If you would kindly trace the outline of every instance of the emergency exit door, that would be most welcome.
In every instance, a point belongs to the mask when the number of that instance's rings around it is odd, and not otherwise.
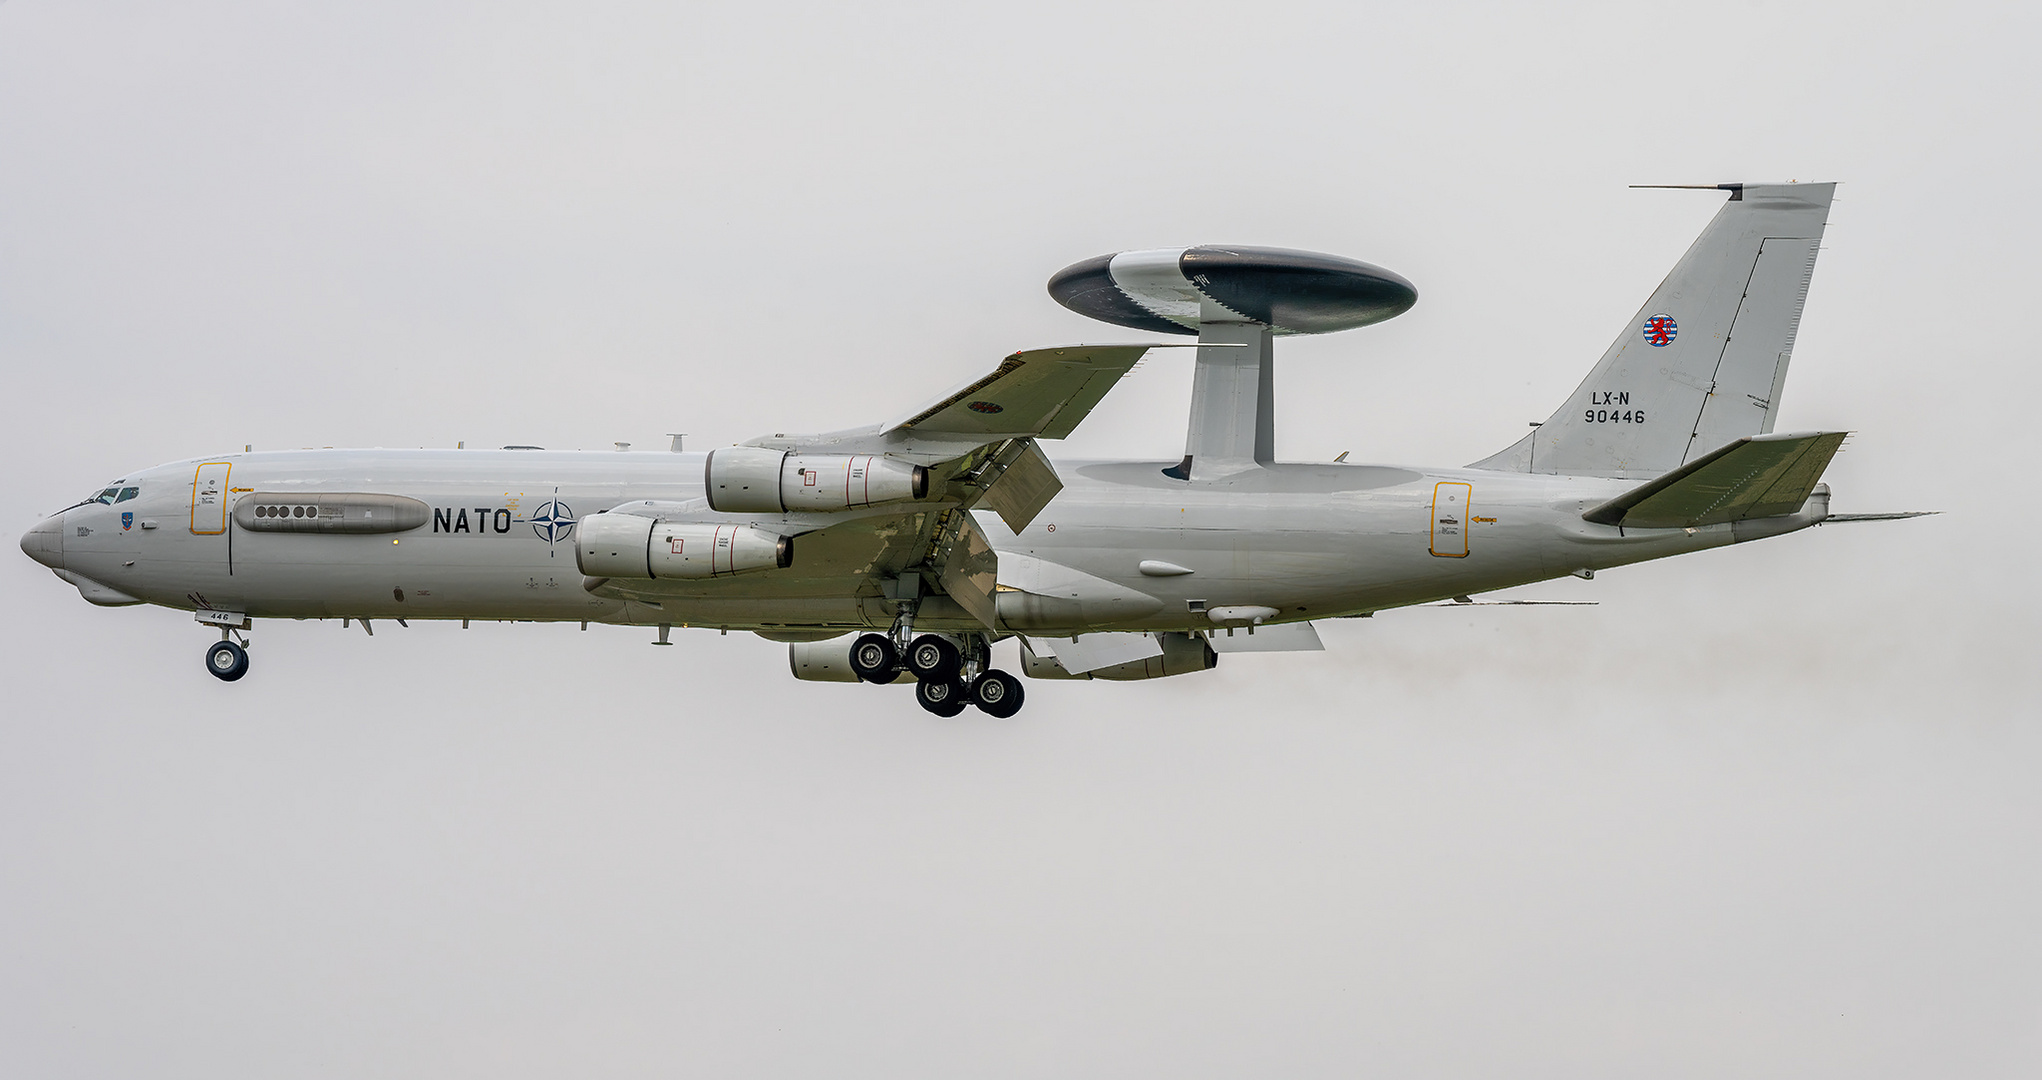
[[[191,532],[200,535],[216,535],[225,532],[228,497],[228,476],[232,465],[228,462],[212,462],[199,465],[195,475],[192,492]]]
[[[1430,551],[1432,555],[1442,557],[1465,557],[1468,553],[1468,531],[1471,484],[1456,482],[1441,482],[1436,484],[1432,504],[1432,517],[1430,529]]]

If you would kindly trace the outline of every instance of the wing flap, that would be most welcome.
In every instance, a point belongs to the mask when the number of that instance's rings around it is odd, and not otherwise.
[[[1038,655],[1053,656],[1066,672],[1078,676],[1098,669],[1147,659],[1162,655],[1163,648],[1159,640],[1151,634],[1135,632],[1100,632],[1059,639],[1031,637],[1026,639],[1030,649]]]
[[[943,592],[987,628],[994,628],[996,611],[995,594],[997,575],[997,554],[971,514],[959,512],[953,515],[956,523],[951,534],[941,546],[938,581]]]
[[[1063,485],[1049,461],[1032,440],[1017,440],[1012,458],[1001,466],[1000,472],[982,498],[983,504],[997,513],[1013,533],[1019,535],[1062,489]]]
[[[1215,652],[1224,653],[1324,651],[1324,646],[1313,624],[1307,621],[1301,622],[1261,626],[1252,634],[1245,633],[1229,635],[1214,633],[1206,639]]]
[[[1758,518],[1776,517],[1796,513],[1805,502],[1848,433],[1842,432],[1808,433],[1752,436],[1735,442],[1584,513],[1583,519],[1600,524],[1639,528],[1690,528]]]

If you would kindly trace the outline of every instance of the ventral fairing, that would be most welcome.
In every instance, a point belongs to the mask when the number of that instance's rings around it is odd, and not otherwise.
[[[776,435],[706,452],[332,450],[227,454],[134,472],[28,531],[21,547],[96,605],[155,604],[189,611],[221,635],[206,653],[209,671],[231,682],[248,673],[247,639],[255,619],[337,618],[349,622],[488,619],[622,624],[742,629],[788,644],[796,678],[912,686],[931,713],[1013,715],[1025,697],[1020,679],[992,665],[994,642],[1019,638],[1020,674],[1038,678],[1136,680],[1205,672],[1227,651],[1318,650],[1313,620],[1359,616],[1783,534],[1824,522],[1910,515],[1832,515],[1822,474],[1845,434],[1774,430],[1834,184],[1724,185],[1725,205],[1552,417],[1497,454],[1462,468],[1274,460],[1272,349],[1278,336],[1345,331],[1397,316],[1417,302],[1417,290],[1398,274],[1354,259],[1274,248],[1211,246],[1121,252],[1076,263],[1051,278],[1051,296],[1075,312],[1138,332],[1193,336],[1196,342],[1077,345],[1014,352],[983,377],[898,421],[805,436]],[[1193,404],[1183,453],[1153,460],[1052,462],[1043,444],[1066,437],[1149,349],[1195,347]]]

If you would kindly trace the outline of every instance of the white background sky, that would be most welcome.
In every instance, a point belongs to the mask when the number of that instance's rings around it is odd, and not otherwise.
[[[9,616],[0,632],[0,1074],[25,1077],[1054,1076],[2018,1077],[2042,1071],[2042,748],[2033,458],[2037,15],[2023,5],[959,5],[0,4],[0,500],[9,537],[126,470],[241,447],[660,444],[676,429],[703,445],[894,417],[1020,347],[1126,337],[1056,307],[1042,285],[1061,265],[1111,250],[1215,241],[1305,247],[1382,263],[1418,284],[1421,303],[1393,324],[1279,346],[1279,454],[1457,465],[1505,446],[1569,392],[1718,205],[1711,193],[1627,191],[1628,183],[1840,179],[1780,425],[1857,432],[1829,473],[1839,511],[1944,509],[1923,521],[1838,527],[1521,591],[1599,607],[1411,611],[1325,625],[1326,654],[1228,657],[1217,672],[1141,685],[1034,684],[1020,719],[930,718],[900,690],[793,682],[781,647],[754,638],[594,627],[259,625],[250,678],[227,686],[201,672],[206,633],[179,612],[93,609],[26,557],[0,559]],[[1136,371],[1058,456],[1180,454],[1190,366],[1173,355]]]

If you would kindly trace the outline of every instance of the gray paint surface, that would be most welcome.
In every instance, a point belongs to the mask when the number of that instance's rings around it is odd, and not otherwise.
[[[2037,525],[2017,439],[2038,380],[2016,324],[2035,288],[2034,146],[2016,137],[2034,94],[2028,12],[1400,11],[1182,9],[776,16],[204,8],[134,13],[17,2],[0,7],[7,242],[0,249],[10,535],[135,465],[241,447],[663,444],[678,429],[698,448],[880,415],[1023,346],[1086,336],[1041,281],[1084,254],[1221,235],[1350,254],[1408,274],[1426,301],[1393,323],[1284,346],[1277,453],[1284,460],[1472,461],[1550,412],[1714,210],[1705,193],[1619,191],[1623,182],[1842,177],[1779,429],[1856,431],[1829,473],[1839,511],[1940,508],[1943,518],[1822,530],[1514,594],[1600,601],[1595,608],[1426,609],[1322,626],[1327,653],[1231,656],[1213,673],[1145,684],[1037,683],[1018,723],[935,723],[886,690],[793,682],[782,647],[753,638],[593,627],[284,625],[260,639],[250,680],[224,688],[196,670],[188,615],[93,608],[28,560],[9,557],[0,795],[0,1072],[46,1076],[733,1074],[1248,1074],[2029,1076],[2042,1059],[2034,664],[2039,591],[2021,542]],[[1151,358],[1103,403],[1059,459],[1172,458],[1183,441],[1191,357]],[[1243,81],[1186,109],[1152,107],[1219,26]],[[1205,147],[1250,132],[1257,168],[1213,169]]]

